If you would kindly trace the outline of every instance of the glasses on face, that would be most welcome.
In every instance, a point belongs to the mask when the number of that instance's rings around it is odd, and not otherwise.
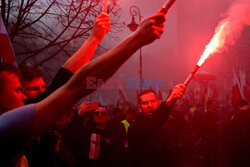
[[[101,112],[95,111],[97,112],[94,112],[95,117],[96,116],[100,115],[103,116],[107,116],[109,114],[106,112]]]

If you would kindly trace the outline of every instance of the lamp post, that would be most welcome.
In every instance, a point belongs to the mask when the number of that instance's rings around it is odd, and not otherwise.
[[[130,15],[132,16],[132,20],[130,24],[126,25],[129,27],[130,31],[134,32],[137,28],[140,25],[135,22],[135,16],[138,16],[139,20],[139,24],[140,23],[142,18],[140,10],[137,6],[131,6],[129,9]],[[139,67],[140,83],[140,91],[142,90],[143,80],[142,82],[143,77],[142,72],[142,48],[140,48],[139,51]]]

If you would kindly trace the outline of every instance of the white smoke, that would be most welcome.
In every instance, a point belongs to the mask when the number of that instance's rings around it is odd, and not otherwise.
[[[227,23],[223,30],[222,34],[222,38],[224,38],[224,46],[219,47],[221,48],[220,51],[227,49],[227,48],[229,45],[233,45],[238,38],[239,38],[244,27],[244,26],[248,25],[249,27],[250,23],[250,0],[235,0],[230,6],[227,11],[224,15],[225,18],[221,21],[220,22],[216,28],[216,31],[217,33],[220,28],[222,24],[223,25],[226,21]]]

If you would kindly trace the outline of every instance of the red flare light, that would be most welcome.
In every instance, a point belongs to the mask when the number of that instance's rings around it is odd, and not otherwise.
[[[223,33],[223,31],[227,22],[225,22],[220,26],[219,27],[219,28],[217,32],[215,33],[213,37],[210,41],[203,53],[197,64],[199,66],[201,66],[209,56],[213,53],[218,52],[221,48],[222,47],[223,47],[225,40]]]
[[[219,51],[224,45],[225,41],[225,37],[223,33],[226,25],[227,25],[228,22],[223,22],[218,28],[216,31],[214,35],[207,46],[197,64],[184,83],[187,87],[189,83],[195,75],[199,69],[200,67],[210,55],[214,53]]]

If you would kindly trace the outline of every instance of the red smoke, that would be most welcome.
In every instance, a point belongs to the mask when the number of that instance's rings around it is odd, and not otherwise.
[[[224,15],[225,18],[221,21],[219,23],[215,29],[215,33],[210,42],[206,47],[197,65],[201,66],[207,58],[213,54],[213,53],[220,52],[226,50],[229,45],[233,45],[238,38],[240,36],[243,29],[244,25],[250,25],[250,0],[236,0],[236,1],[232,3],[227,11]]]

